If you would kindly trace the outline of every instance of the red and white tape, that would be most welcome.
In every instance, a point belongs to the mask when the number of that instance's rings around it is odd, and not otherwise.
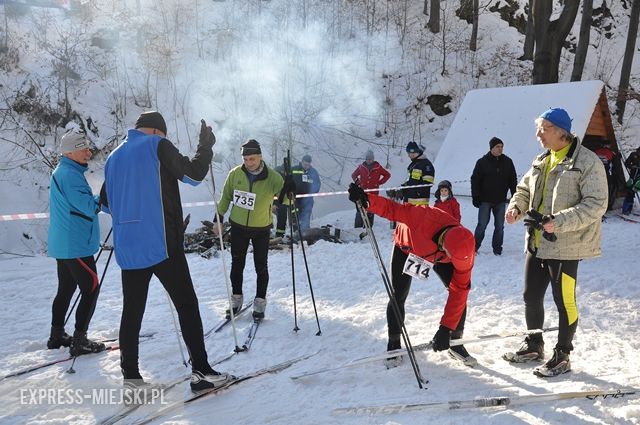
[[[45,219],[49,218],[49,213],[26,213],[24,214],[16,214],[0,215],[0,222],[5,221],[29,220],[38,219]],[[319,197],[348,194],[348,191],[337,191],[335,192],[325,192],[309,194],[304,194],[296,195],[296,198]],[[429,187],[433,184],[424,184],[422,185],[393,187],[389,188],[369,189],[363,190],[366,192],[370,192],[390,190],[401,190],[410,188]],[[200,202],[191,202],[183,203],[182,206],[186,208],[195,207],[212,206],[216,203],[212,201],[202,201]]]
[[[49,218],[49,213],[27,213],[25,214],[18,214],[0,215],[0,222],[3,221],[27,220]]]

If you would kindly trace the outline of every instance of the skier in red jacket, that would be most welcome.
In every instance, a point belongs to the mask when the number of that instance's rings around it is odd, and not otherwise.
[[[362,189],[377,189],[386,182],[388,181],[391,175],[381,164],[374,160],[374,151],[368,150],[365,155],[365,161],[359,165],[352,174],[352,181],[357,182]],[[363,220],[358,211],[356,209],[355,228],[360,228],[364,227]],[[371,225],[373,225],[374,215],[368,212],[367,216]],[[376,192],[371,192],[378,194],[377,190]]]
[[[387,308],[388,336],[388,350],[400,349],[401,325],[404,320],[404,306],[411,285],[412,277],[427,279],[430,267],[434,270],[447,288],[449,293],[439,327],[433,339],[433,351],[449,350],[450,356],[463,361],[466,365],[473,366],[478,363],[461,344],[450,348],[450,339],[462,339],[466,315],[466,305],[471,283],[471,277],[475,256],[475,241],[472,233],[449,214],[437,208],[426,205],[399,204],[380,196],[373,194],[368,195],[353,182],[349,188],[349,199],[354,202],[360,201],[368,211],[397,222],[394,237],[394,246],[391,263],[391,281],[397,303],[402,317],[397,318],[390,302]],[[403,359],[399,356],[385,360],[386,367],[396,367]]]

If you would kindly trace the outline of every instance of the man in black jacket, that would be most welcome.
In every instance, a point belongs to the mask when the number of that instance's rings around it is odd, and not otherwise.
[[[428,205],[430,196],[430,186],[413,188],[410,186],[418,186],[428,184],[432,185],[434,181],[435,171],[434,167],[430,160],[424,156],[424,148],[413,141],[407,144],[406,149],[407,154],[411,161],[407,168],[408,174],[408,179],[401,185],[405,187],[402,192],[404,202],[416,205]]]
[[[511,190],[511,195],[515,194],[517,183],[517,177],[514,165],[511,159],[503,153],[503,143],[501,139],[494,137],[489,141],[490,151],[477,161],[471,177],[471,189],[473,205],[478,209],[478,221],[474,234],[477,253],[485,236],[485,230],[489,222],[491,212],[494,217],[494,230],[492,240],[493,253],[501,256],[504,233],[504,218],[507,199],[507,192]]]

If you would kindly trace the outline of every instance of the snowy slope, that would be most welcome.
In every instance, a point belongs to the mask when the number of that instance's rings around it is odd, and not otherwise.
[[[250,352],[238,354],[218,368],[238,375],[321,349],[321,353],[278,374],[264,376],[181,409],[157,423],[327,424],[395,423],[406,424],[438,423],[563,424],[595,423],[640,424],[640,399],[555,401],[508,409],[411,412],[389,416],[331,416],[332,408],[401,402],[429,402],[472,399],[481,396],[508,396],[629,387],[640,388],[640,333],[637,326],[640,308],[640,288],[637,283],[640,266],[634,260],[638,225],[612,217],[603,226],[603,257],[581,263],[578,278],[578,300],[580,323],[572,355],[573,373],[545,381],[532,375],[530,366],[506,364],[499,356],[521,342],[516,338],[466,346],[480,360],[477,369],[468,368],[441,353],[425,352],[416,355],[423,374],[430,380],[426,390],[419,390],[408,362],[396,369],[386,370],[380,362],[292,382],[289,376],[383,351],[386,345],[385,292],[368,242],[357,240],[357,232],[350,228],[354,212],[346,209],[315,221],[316,226],[329,223],[344,229],[346,244],[337,244],[321,241],[306,249],[322,334],[315,336],[317,329],[300,251],[295,251],[297,301],[299,333],[294,333],[293,304],[289,252],[271,252],[267,315]],[[1,323],[0,376],[45,359],[65,356],[62,350],[43,350],[49,327],[51,302],[56,286],[54,260],[39,257],[3,260]],[[20,405],[21,389],[68,389],[119,388],[120,380],[118,352],[79,359],[75,366],[76,374],[67,374],[68,362],[23,376],[0,381],[1,423],[91,424],[118,410],[120,405],[93,405],[88,402],[74,405]],[[524,329],[522,296],[523,232],[521,224],[506,227],[504,254],[498,258],[482,247],[475,266],[465,337]],[[150,381],[165,383],[188,373],[182,365],[166,297],[155,279],[151,286],[142,332],[158,332],[153,339],[140,345],[142,375]],[[436,331],[447,293],[434,275],[425,283],[415,283],[407,303],[407,325],[413,344],[428,342]],[[221,258],[206,259],[190,254],[189,261],[206,330],[221,319],[227,300]],[[90,331],[93,337],[117,336],[121,303],[119,269],[110,265]],[[235,346],[230,327],[206,341],[210,361],[228,352]],[[392,246],[388,222],[378,218],[374,226],[382,252],[387,256]],[[467,199],[461,199],[464,225],[474,228],[476,211]],[[253,268],[249,260],[245,276],[245,295],[250,296],[255,288]],[[548,292],[546,326],[555,326],[558,318]],[[165,394],[168,401],[189,393],[187,383]],[[246,316],[237,322],[238,338],[243,341],[250,322]],[[146,406],[122,423],[128,423],[154,410]],[[555,343],[555,334],[547,335],[547,356]]]

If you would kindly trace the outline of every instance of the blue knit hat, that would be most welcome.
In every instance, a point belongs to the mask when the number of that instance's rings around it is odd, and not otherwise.
[[[571,132],[571,124],[572,120],[566,110],[559,108],[550,108],[542,114],[541,113],[540,117],[550,122],[554,125],[564,130],[569,133]]]
[[[424,152],[424,148],[416,143],[412,141],[407,144],[406,148],[406,152],[409,153],[417,153],[421,154]]]

